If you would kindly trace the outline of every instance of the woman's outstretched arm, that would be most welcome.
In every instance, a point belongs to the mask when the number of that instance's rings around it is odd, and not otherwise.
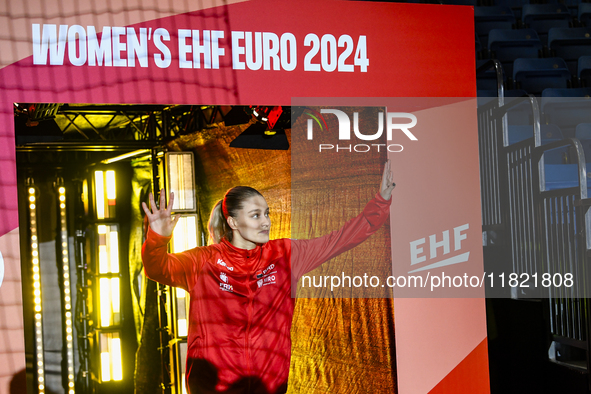
[[[150,210],[145,203],[142,203],[143,208],[150,225],[146,237],[142,250],[142,259],[146,275],[151,279],[167,285],[184,288],[186,290],[192,287],[196,268],[196,257],[195,250],[176,254],[169,254],[167,245],[172,235],[173,230],[181,215],[172,216],[172,207],[174,200],[174,194],[170,193],[169,203],[167,207],[164,193],[161,193],[160,202],[159,206],[156,205],[152,193],[149,194],[150,206]]]
[[[395,185],[392,179],[392,173],[390,167],[389,159],[385,165],[380,186],[380,192],[371,200],[367,204],[360,214],[347,222],[339,229],[321,237],[308,240],[291,240],[291,257],[292,275],[297,279],[327,261],[346,251],[351,249],[364,241],[379,229],[388,218],[391,202],[391,195]]]
[[[173,218],[172,215],[172,208],[174,200],[174,193],[170,192],[169,202],[168,206],[166,205],[165,194],[161,190],[160,197],[160,202],[159,206],[156,205],[153,194],[149,193],[150,208],[149,209],[145,202],[142,202],[142,206],[149,222],[150,228],[158,234],[165,237],[169,237],[171,236],[175,226],[181,216],[179,215]]]

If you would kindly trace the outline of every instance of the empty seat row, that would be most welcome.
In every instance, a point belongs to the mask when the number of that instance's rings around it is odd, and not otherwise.
[[[562,146],[557,148],[547,150],[544,154],[544,171],[540,174],[542,178],[542,182],[545,191],[576,187],[579,185],[579,166],[572,157],[575,157],[568,147]],[[582,147],[586,165],[585,165],[587,173],[591,174],[591,123],[584,123],[577,125],[574,137],[578,139]],[[513,145],[533,138],[533,127],[530,125],[508,125],[508,144]],[[558,126],[551,124],[543,124],[541,127],[541,144],[545,145],[563,140],[563,134]],[[591,180],[588,187],[591,188]]]
[[[479,0],[476,5],[478,7],[489,7],[494,6],[503,7],[507,7],[511,9],[517,20],[523,21],[524,7],[529,8],[528,12],[532,13],[537,11],[536,6],[546,6],[550,4],[554,5],[559,4],[565,6],[572,18],[576,18],[578,15],[582,4],[586,4],[579,0],[549,0],[547,1],[543,0],[539,1],[535,0]]]
[[[518,58],[561,57],[566,61],[572,74],[576,74],[576,62],[582,56],[591,56],[591,27],[581,27],[579,28],[552,28],[548,33],[548,42],[545,46],[536,31],[532,29],[517,29],[513,30],[503,29],[494,29],[489,31],[487,53],[480,52],[482,57],[496,58],[506,65]],[[476,36],[476,44],[477,52],[480,39]]]
[[[541,123],[554,125],[559,128],[563,136],[567,138],[572,138],[583,132],[578,125],[583,124],[591,124],[591,88],[577,88],[573,89],[545,89],[540,99]],[[507,98],[506,103],[511,104],[507,112],[507,123],[510,127],[519,126],[526,126],[531,129],[533,122],[533,115],[531,106],[528,100],[516,98]],[[584,139],[589,139],[589,133],[586,133]],[[514,137],[512,141],[517,141]]]
[[[540,95],[545,88],[560,88],[583,87],[591,86],[591,56],[583,56],[576,61],[570,66],[563,58],[518,58],[512,64],[503,63],[503,81],[506,87],[524,90],[528,93],[536,95]],[[491,69],[477,74],[477,90],[497,90],[497,79],[496,72]],[[511,79],[507,77],[507,69],[512,70]],[[486,60],[479,60],[476,65],[486,64]],[[571,73],[573,68],[576,70],[574,76]]]

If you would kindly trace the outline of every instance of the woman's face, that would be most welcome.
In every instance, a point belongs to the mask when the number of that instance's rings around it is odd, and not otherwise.
[[[271,224],[269,216],[269,208],[264,198],[257,195],[249,198],[244,201],[236,217],[229,217],[228,222],[233,231],[233,237],[232,244],[237,247],[244,249],[252,249],[256,247],[256,244],[263,244],[269,241],[269,235]]]

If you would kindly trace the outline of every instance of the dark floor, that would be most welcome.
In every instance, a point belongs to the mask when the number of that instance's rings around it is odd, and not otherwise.
[[[588,376],[581,372],[549,361],[547,348],[550,341],[547,335],[547,325],[544,319],[544,301],[523,301],[508,299],[487,299],[489,350],[489,359],[491,386],[491,394],[530,393],[564,393],[589,394]]]

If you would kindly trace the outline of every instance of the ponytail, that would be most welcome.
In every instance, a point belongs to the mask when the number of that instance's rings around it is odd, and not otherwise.
[[[222,238],[228,238],[228,234],[230,242],[232,238],[232,231],[228,224],[223,214],[222,209],[223,200],[219,200],[214,207],[211,212],[210,217],[208,224],[209,238],[209,244],[217,244],[221,242]]]
[[[211,212],[208,224],[209,238],[209,243],[220,243],[223,238],[231,242],[233,237],[232,229],[227,222],[227,218],[231,216],[236,217],[243,204],[243,201],[254,196],[262,196],[260,192],[253,188],[244,186],[237,186],[227,191],[223,199],[218,201]]]

